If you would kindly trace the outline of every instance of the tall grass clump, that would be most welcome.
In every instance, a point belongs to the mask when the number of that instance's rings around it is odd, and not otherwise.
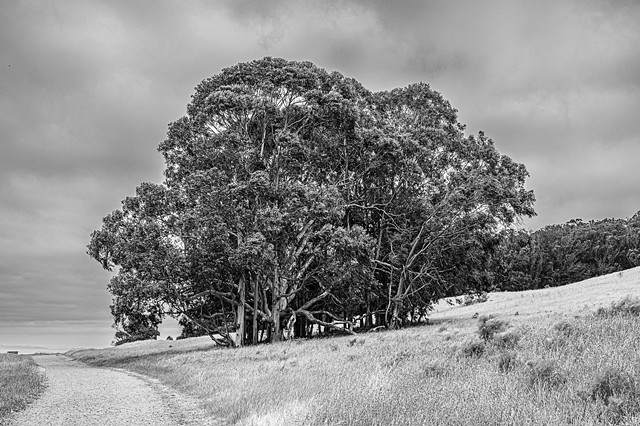
[[[616,424],[627,418],[637,415],[640,411],[640,391],[635,379],[628,373],[616,368],[606,368],[603,372],[599,373],[593,380],[587,394],[593,403],[600,403],[601,407],[601,417],[603,421]]]
[[[460,344],[458,348],[458,355],[465,357],[480,357],[484,353],[486,349],[486,345],[485,341],[476,337],[469,337]]]
[[[514,349],[518,344],[521,339],[521,336],[519,332],[513,329],[510,329],[503,332],[495,334],[492,340],[492,343],[499,348],[507,350],[508,349]]]
[[[494,318],[484,316],[478,317],[478,333],[481,338],[486,341],[491,340],[495,334],[503,331],[507,328],[508,324],[504,321]]]
[[[517,359],[516,355],[512,352],[504,352],[499,355],[498,360],[498,371],[501,373],[507,373],[515,369],[517,365]]]
[[[498,348],[503,350],[514,349],[522,337],[517,330],[509,328],[509,323],[505,321],[495,318],[483,316],[478,318],[477,327],[477,335],[484,341],[492,344]]]
[[[623,299],[617,302],[613,302],[609,308],[600,307],[596,313],[597,316],[629,315],[634,316],[640,316],[640,298],[628,296]]]
[[[556,362],[552,360],[543,360],[531,360],[526,363],[528,367],[528,385],[533,388],[536,387],[546,388],[551,387],[557,387],[565,383],[566,379],[564,375],[558,367]]]
[[[3,424],[3,420],[9,414],[24,409],[28,403],[35,399],[45,389],[45,377],[39,370],[35,362],[30,356],[10,354],[0,354],[0,424]]]

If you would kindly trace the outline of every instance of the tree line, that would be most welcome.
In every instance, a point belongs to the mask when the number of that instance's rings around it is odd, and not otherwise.
[[[640,211],[628,219],[606,219],[586,222],[576,218],[566,223],[547,226],[535,232],[510,229],[503,230],[500,235],[500,242],[485,257],[485,273],[482,278],[486,289],[493,290],[515,291],[558,286],[635,267],[640,265]]]
[[[499,153],[486,134],[466,135],[451,104],[424,82],[374,94],[354,79],[318,68],[311,63],[265,58],[227,68],[197,85],[184,117],[170,124],[166,138],[158,147],[166,162],[164,183],[141,183],[133,196],[124,199],[120,208],[103,218],[101,229],[92,232],[87,253],[106,269],[116,272],[108,286],[118,342],[156,337],[158,325],[166,315],[179,319],[184,335],[207,334],[222,345],[237,346],[320,332],[352,333],[374,327],[396,328],[422,318],[438,298],[483,288],[482,276],[488,260],[482,256],[498,245],[500,232],[520,217],[534,215],[534,194],[525,189],[526,167]]]

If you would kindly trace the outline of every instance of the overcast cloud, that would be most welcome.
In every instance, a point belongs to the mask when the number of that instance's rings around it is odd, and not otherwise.
[[[155,149],[164,137],[168,123],[182,116],[196,83],[230,65],[267,56],[310,61],[323,68],[353,77],[375,92],[424,80],[453,104],[471,134],[483,129],[501,152],[526,165],[531,175],[527,186],[536,192],[538,217],[522,224],[531,229],[576,218],[629,217],[640,209],[640,166],[640,9],[638,1],[577,0],[573,1],[331,1],[84,1],[3,1],[0,31],[0,344],[58,347],[108,345],[113,335],[106,286],[110,275],[84,253],[90,232],[100,226],[100,221],[143,181],[162,182],[163,160]]]

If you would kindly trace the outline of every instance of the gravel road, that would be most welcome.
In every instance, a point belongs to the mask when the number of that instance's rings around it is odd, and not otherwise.
[[[156,425],[214,425],[218,424],[199,408],[195,401],[174,391],[155,380],[143,376],[117,369],[91,367],[61,355],[47,355],[45,356],[34,356],[34,360],[42,367],[47,378],[47,388],[40,398],[10,419],[9,424],[19,426],[63,425],[67,426]]]

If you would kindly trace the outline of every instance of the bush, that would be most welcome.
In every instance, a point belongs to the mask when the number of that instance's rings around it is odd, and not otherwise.
[[[474,304],[481,303],[488,301],[488,295],[485,291],[480,293],[471,293],[464,296],[464,298],[456,298],[455,300],[457,304],[465,306],[469,306]]]
[[[548,360],[527,361],[528,371],[528,385],[531,387],[556,387],[566,382],[566,379],[563,374],[559,371],[555,362]]]
[[[501,320],[484,316],[481,316],[478,320],[478,333],[481,338],[486,341],[491,340],[495,334],[504,330],[508,324]]]

